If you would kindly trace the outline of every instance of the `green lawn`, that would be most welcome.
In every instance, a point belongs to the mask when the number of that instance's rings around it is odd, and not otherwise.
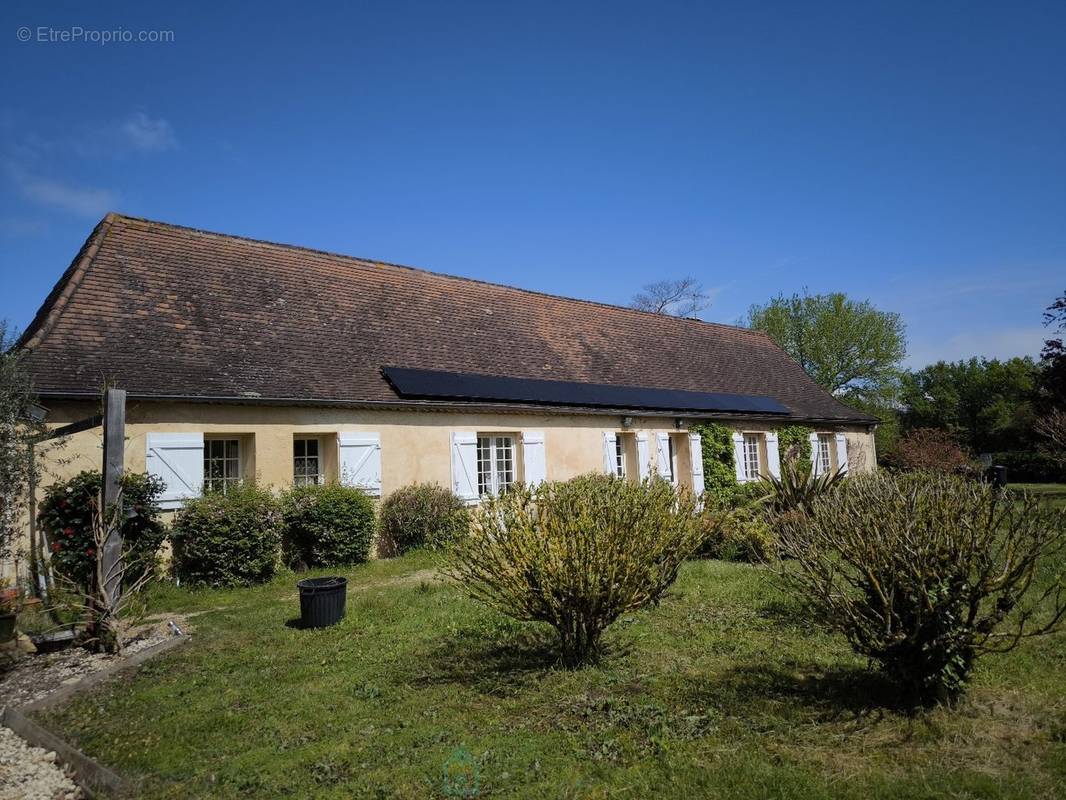
[[[710,561],[689,563],[661,606],[621,620],[607,634],[610,653],[601,665],[573,673],[554,668],[538,627],[516,624],[463,598],[456,588],[424,581],[431,557],[416,554],[351,570],[347,617],[342,625],[325,631],[302,631],[286,625],[298,612],[292,575],[256,589],[191,593],[167,586],[152,595],[155,610],[201,611],[193,642],[144,666],[134,678],[109,685],[46,717],[44,721],[123,774],[143,781],[139,798],[442,797],[444,766],[455,753],[467,753],[477,766],[479,797],[580,798],[789,798],[1066,797],[1066,635],[1031,641],[1017,652],[983,661],[965,707],[910,716],[893,709],[893,694],[838,637],[816,632],[771,586],[764,569]]]

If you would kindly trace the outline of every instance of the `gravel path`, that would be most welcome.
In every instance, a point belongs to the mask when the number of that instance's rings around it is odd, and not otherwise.
[[[0,797],[23,800],[73,800],[84,797],[80,789],[56,761],[55,753],[29,745],[8,728],[0,726]]]
[[[0,726],[0,798],[17,800],[71,800],[85,796],[75,782],[66,774],[53,753],[30,745],[8,728]],[[76,682],[85,676],[109,666],[120,658],[102,654],[92,654],[81,648],[72,648],[58,653],[23,657],[0,674],[0,706],[9,705],[20,707],[45,697],[63,686]],[[166,621],[160,621],[142,627],[126,645],[124,658],[165,641],[173,635]],[[183,629],[187,626],[183,618],[173,617]]]

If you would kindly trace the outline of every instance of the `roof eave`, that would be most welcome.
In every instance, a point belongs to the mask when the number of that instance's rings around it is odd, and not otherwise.
[[[757,422],[787,422],[791,424],[836,424],[870,425],[880,422],[874,417],[829,417],[731,412],[719,412],[578,406],[540,405],[536,404],[415,400],[376,401],[368,400],[295,397],[269,397],[257,396],[156,394],[131,391],[127,395],[129,400],[152,402],[178,402],[212,404],[349,408],[388,410],[457,411],[499,413],[582,414],[588,415],[650,417],[671,417],[685,419],[743,420]],[[98,391],[58,391],[42,390],[37,393],[41,400],[77,401],[97,401],[101,395]]]

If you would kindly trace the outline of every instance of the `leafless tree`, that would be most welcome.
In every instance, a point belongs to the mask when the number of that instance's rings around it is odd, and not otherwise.
[[[1066,410],[1054,410],[1047,415],[1037,420],[1034,426],[1035,431],[1047,439],[1044,448],[1048,453],[1060,461],[1066,462]]]
[[[690,275],[676,280],[661,280],[644,286],[641,292],[635,295],[631,302],[631,307],[639,310],[677,317],[693,317],[701,311],[710,307],[711,303],[710,295],[705,291],[701,283]]]

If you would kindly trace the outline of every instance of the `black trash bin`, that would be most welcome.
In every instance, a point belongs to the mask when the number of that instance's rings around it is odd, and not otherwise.
[[[347,579],[342,577],[323,577],[300,580],[297,584],[300,594],[301,628],[316,628],[332,626],[340,622],[345,613]]]

